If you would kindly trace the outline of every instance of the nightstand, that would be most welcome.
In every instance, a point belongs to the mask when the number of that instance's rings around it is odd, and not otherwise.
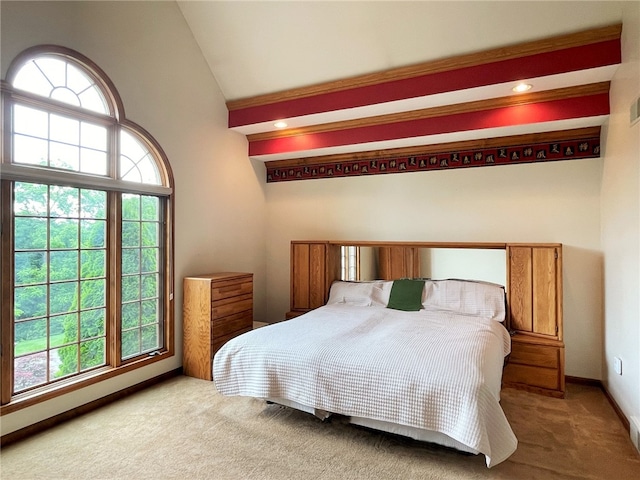
[[[524,389],[554,397],[563,398],[565,387],[564,362],[564,346],[561,341],[520,333],[516,333],[512,338],[512,351],[507,364],[503,373],[503,382],[504,386]]]

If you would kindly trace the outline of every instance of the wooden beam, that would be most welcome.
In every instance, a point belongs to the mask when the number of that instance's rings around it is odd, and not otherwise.
[[[335,92],[358,88],[427,75],[506,60],[519,58],[607,41],[620,39],[622,27],[621,23],[609,26],[532,41],[505,47],[498,48],[431,61],[352,77],[284,91],[229,101],[227,103],[228,110],[233,111],[246,108],[271,104],[297,99],[323,95]]]

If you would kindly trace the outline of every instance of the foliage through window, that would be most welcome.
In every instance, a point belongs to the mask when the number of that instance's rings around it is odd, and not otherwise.
[[[169,164],[157,143],[141,128],[125,119],[119,96],[102,70],[79,53],[56,47],[31,48],[13,61],[2,87],[2,99],[5,116],[1,178],[2,182],[2,404],[10,404],[27,392],[33,404],[39,393],[50,395],[53,387],[60,393],[127,371],[173,353],[172,336],[172,182]]]

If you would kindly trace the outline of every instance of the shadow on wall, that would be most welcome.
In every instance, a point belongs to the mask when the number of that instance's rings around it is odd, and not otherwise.
[[[601,251],[563,245],[563,320],[564,340],[566,352],[566,375],[602,380],[602,355],[604,340],[604,257]]]

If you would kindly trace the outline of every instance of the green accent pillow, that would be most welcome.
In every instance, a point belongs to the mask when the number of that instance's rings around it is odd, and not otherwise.
[[[389,308],[406,311],[419,311],[422,307],[422,293],[424,288],[425,282],[424,280],[417,280],[403,279],[394,281],[391,290],[387,308]]]

